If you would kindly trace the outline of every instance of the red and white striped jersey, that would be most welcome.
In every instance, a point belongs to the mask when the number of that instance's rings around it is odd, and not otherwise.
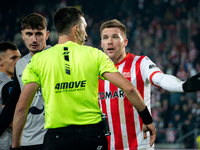
[[[136,110],[131,104],[127,98],[122,90],[118,88],[108,81],[99,79],[99,104],[102,111],[104,113],[107,115],[109,127],[110,129],[111,135],[107,137],[109,150],[133,150],[137,149],[150,147],[149,143],[150,139],[149,133],[147,139],[144,139],[143,136],[142,127],[143,123]],[[121,74],[129,80],[139,91],[143,99],[149,110],[150,110],[150,87],[152,82],[152,78],[154,74],[158,72],[162,72],[148,57],[144,56],[138,56],[128,53],[127,53],[126,57],[119,63],[115,65]]]

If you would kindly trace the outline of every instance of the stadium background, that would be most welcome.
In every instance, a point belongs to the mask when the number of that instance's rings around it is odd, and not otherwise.
[[[23,17],[30,13],[35,12],[39,13],[46,17],[48,21],[48,28],[51,34],[46,44],[55,45],[57,42],[57,35],[53,26],[52,17],[55,11],[62,6],[76,6],[84,12],[88,26],[87,28],[88,40],[86,44],[101,49],[100,44],[100,34],[99,29],[102,22],[116,18],[126,25],[127,29],[127,37],[129,41],[126,51],[138,55],[146,55],[160,67],[164,73],[175,75],[181,80],[184,80],[200,71],[200,0],[86,0],[30,0],[6,0],[4,1],[0,0],[0,41],[10,41],[18,45],[19,49],[24,56],[28,52],[21,37],[21,27],[20,23]],[[151,96],[152,114],[157,130],[156,149],[200,149],[200,123],[200,91],[192,93],[171,93],[163,89],[152,86]]]

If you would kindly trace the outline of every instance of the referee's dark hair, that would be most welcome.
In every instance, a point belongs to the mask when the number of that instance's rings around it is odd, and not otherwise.
[[[17,45],[8,41],[4,41],[0,43],[0,53],[5,52],[9,49],[10,50],[18,50],[18,49]]]
[[[75,7],[68,7],[70,6],[66,7],[66,6],[61,8],[56,11],[53,17],[54,26],[59,36],[60,35],[67,35],[71,33],[71,30],[73,26],[78,25],[80,24],[81,18],[82,17],[84,17],[84,13],[80,10]]]

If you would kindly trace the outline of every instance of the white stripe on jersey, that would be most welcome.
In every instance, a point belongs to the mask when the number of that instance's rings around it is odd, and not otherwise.
[[[129,148],[128,136],[127,133],[126,122],[125,118],[126,118],[125,114],[124,105],[124,99],[123,97],[119,97],[118,100],[119,100],[118,103],[119,103],[120,121],[121,125],[122,137],[123,146]],[[122,63],[118,68],[118,70],[122,75],[123,68],[125,64],[126,63]],[[118,87],[118,92],[119,94],[119,90],[120,90]]]
[[[109,97],[107,98],[105,103],[106,103],[107,114],[110,131],[112,133],[114,133],[113,126],[111,125],[113,125],[112,121],[112,117],[110,111],[111,113],[111,110],[110,105],[111,107],[110,102],[110,98]],[[105,92],[109,92],[110,90],[110,82],[106,80],[105,79],[104,85],[105,85],[104,89],[105,87]],[[111,147],[116,147],[114,146],[115,144],[115,139],[114,134],[111,134],[110,136],[111,140],[110,145],[111,143]]]
[[[143,138],[143,133],[141,132],[140,125],[139,115],[134,106],[132,107],[134,107],[133,111],[134,117],[135,128],[136,134],[138,136],[136,136],[138,144],[138,150],[140,147],[140,143],[144,140],[140,140],[145,138]],[[137,60],[141,57],[137,56],[136,56],[133,61],[132,63],[131,70],[131,83],[137,88],[136,72],[136,66],[135,68]]]

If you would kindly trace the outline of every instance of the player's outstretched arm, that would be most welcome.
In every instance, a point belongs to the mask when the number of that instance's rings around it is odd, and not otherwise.
[[[194,92],[200,90],[200,79],[197,79],[200,77],[200,73],[199,73],[194,76],[193,76],[186,81],[185,82],[180,80],[176,77],[175,76],[161,73],[157,73],[153,75],[152,80],[153,84],[161,87],[166,90],[170,91],[171,92]]]

